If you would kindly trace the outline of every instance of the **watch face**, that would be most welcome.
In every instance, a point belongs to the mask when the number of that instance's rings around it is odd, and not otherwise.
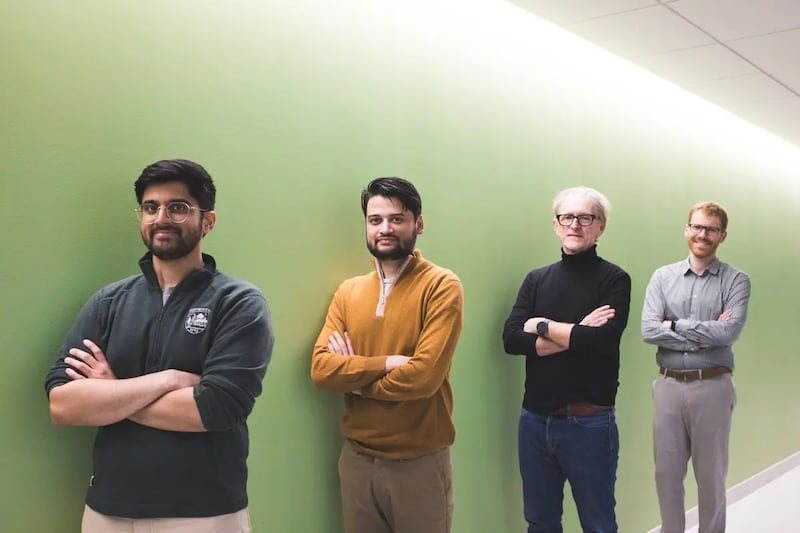
[[[545,336],[547,334],[548,330],[548,323],[545,321],[540,321],[537,325],[537,334],[541,336]]]

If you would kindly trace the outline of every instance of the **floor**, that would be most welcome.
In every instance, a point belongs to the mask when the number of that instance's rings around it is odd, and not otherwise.
[[[728,507],[726,533],[800,533],[800,468],[800,451],[792,456],[728,490]],[[696,508],[687,512],[687,526],[692,525],[685,531],[689,533],[698,533]],[[656,528],[647,533],[654,533],[659,530]]]

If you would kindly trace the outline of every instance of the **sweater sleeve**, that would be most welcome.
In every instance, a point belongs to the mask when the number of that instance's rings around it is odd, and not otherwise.
[[[444,278],[432,289],[425,304],[425,311],[422,330],[419,336],[414,353],[407,363],[393,370],[379,379],[364,386],[361,391],[364,397],[390,401],[404,401],[431,397],[440,388],[449,373],[451,364],[463,325],[463,289],[460,280],[452,275]]]
[[[385,372],[386,356],[367,357],[359,355],[341,355],[330,352],[328,348],[329,336],[336,331],[343,335],[347,330],[345,320],[345,302],[347,298],[348,287],[345,281],[337,290],[329,307],[323,327],[314,346],[311,363],[311,380],[317,388],[330,391],[345,393],[357,390],[383,376]]]
[[[537,335],[523,331],[524,323],[535,315],[533,310],[535,293],[535,279],[533,271],[527,275],[519,289],[516,301],[504,326],[503,335],[504,348],[507,354],[533,356],[538,355],[536,348]]]
[[[587,355],[591,357],[598,353],[615,353],[619,348],[619,343],[624,330],[627,325],[630,308],[631,284],[631,277],[625,272],[619,269],[610,278],[603,288],[602,292],[599,296],[599,305],[608,305],[615,310],[615,316],[604,325],[599,327],[584,326],[576,323],[573,328],[570,337],[569,350],[574,353]]]
[[[199,385],[195,387],[194,396],[203,424],[208,431],[223,431],[243,422],[251,412],[256,398],[262,391],[262,381],[271,357],[274,339],[268,306],[262,295],[254,288],[245,293],[231,296],[229,306],[224,312],[214,340],[206,357]]]

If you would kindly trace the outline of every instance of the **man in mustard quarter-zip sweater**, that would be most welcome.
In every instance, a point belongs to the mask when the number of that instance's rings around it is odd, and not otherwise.
[[[415,247],[416,237],[424,232],[420,196],[413,184],[401,178],[377,178],[362,193],[362,209],[365,215],[367,248],[374,257],[374,272],[343,281],[335,294],[313,352],[311,371],[312,382],[319,388],[345,394],[345,412],[339,424],[346,439],[339,460],[340,483],[345,531],[351,533],[449,533],[453,508],[452,472],[449,449],[456,437],[452,419],[452,393],[449,381],[450,366],[462,328],[463,298],[462,284],[456,274],[425,259]]]

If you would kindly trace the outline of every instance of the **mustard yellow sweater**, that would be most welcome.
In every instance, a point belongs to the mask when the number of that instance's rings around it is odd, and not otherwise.
[[[378,271],[344,281],[335,294],[313,352],[311,374],[314,384],[321,389],[345,393],[345,411],[340,423],[343,434],[359,452],[381,458],[397,460],[419,457],[450,446],[454,442],[455,431],[452,421],[452,393],[449,381],[451,363],[462,328],[463,308],[463,290],[460,280],[452,271],[436,266],[415,250],[414,256],[398,278],[385,303],[384,316],[375,316],[382,290]],[[356,355],[339,355],[328,351],[328,337],[334,331],[349,333]],[[408,362],[388,373],[383,372],[388,355],[404,355],[412,357]],[[362,395],[352,394],[359,389]]]

